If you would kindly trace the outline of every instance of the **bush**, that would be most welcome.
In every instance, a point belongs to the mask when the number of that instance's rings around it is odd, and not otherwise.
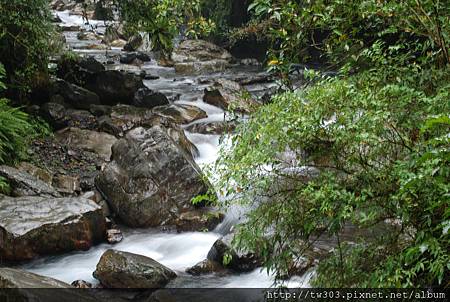
[[[47,0],[36,0],[32,1],[22,0],[0,0],[0,60],[4,65],[8,76],[5,82],[8,84],[9,94],[16,101],[25,99],[31,88],[44,78],[46,78],[48,61],[50,50],[50,38],[53,32],[50,21],[49,5]]]
[[[265,266],[283,276],[289,271],[292,260],[304,255],[316,236],[323,234],[337,236],[349,222],[363,229],[373,230],[373,226],[386,223],[390,230],[371,238],[361,238],[357,249],[338,247],[336,255],[321,263],[315,285],[336,287],[385,286],[417,286],[442,285],[448,282],[449,218],[449,118],[443,112],[449,113],[450,70],[430,70],[426,73],[414,67],[400,70],[396,68],[365,72],[356,76],[321,80],[311,87],[299,92],[289,92],[275,97],[274,102],[261,108],[240,130],[233,140],[232,147],[223,150],[214,170],[221,177],[217,189],[232,197],[233,202],[251,204],[253,209],[248,216],[248,221],[240,226],[236,241],[238,248],[256,250],[264,260]],[[313,168],[320,171],[319,176],[311,178],[299,172]],[[282,155],[290,153],[289,161]],[[398,229],[392,221],[401,225]]]

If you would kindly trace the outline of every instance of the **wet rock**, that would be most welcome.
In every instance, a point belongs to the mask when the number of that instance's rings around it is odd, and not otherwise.
[[[173,104],[169,105],[156,107],[152,110],[159,115],[170,119],[176,124],[187,124],[200,119],[207,118],[207,113],[198,107],[190,105],[184,104]]]
[[[90,31],[82,31],[77,34],[77,38],[80,40],[98,40],[102,39],[95,33]]]
[[[199,156],[199,151],[195,145],[187,138],[185,133],[183,129],[176,125],[172,124],[171,123],[169,127],[163,127],[163,128],[170,137],[188,154],[194,158]]]
[[[71,284],[73,287],[81,289],[86,289],[91,288],[93,287],[91,283],[83,280],[75,280],[77,281],[73,281]]]
[[[75,58],[67,58],[63,59],[58,63],[57,74],[58,77],[69,82],[77,85],[83,87],[88,83],[94,81],[94,76],[98,73],[104,72],[105,68],[101,63],[94,58],[90,57],[79,57]]]
[[[141,125],[143,121],[147,121],[147,123],[153,119],[154,115],[153,111],[149,109],[145,108],[140,108],[132,106],[126,105],[118,105],[113,107],[112,106],[112,110],[110,118],[114,127],[119,129],[123,132],[127,131],[137,126]]]
[[[54,81],[53,88],[53,94],[62,96],[65,103],[76,109],[89,109],[91,105],[96,105],[101,104],[98,95],[88,90],[73,84],[71,84],[63,80],[58,80]]]
[[[151,60],[150,56],[145,53],[141,52],[129,52],[127,53],[122,53],[120,56],[120,63],[127,64],[142,64],[142,62],[147,62],[151,61]]]
[[[189,74],[190,73],[213,72],[223,70],[228,67],[233,58],[229,52],[222,48],[209,42],[202,40],[186,40],[181,43],[172,55],[176,72]]]
[[[250,66],[258,66],[262,65],[257,59],[253,58],[244,58],[246,59],[241,59],[240,62],[241,65]]]
[[[124,136],[123,135],[123,129],[122,129],[115,124],[109,116],[103,116],[99,118],[98,119],[98,130],[115,136],[116,137]]]
[[[123,27],[120,25],[113,24],[107,26],[104,36],[102,40],[102,43],[109,44],[112,46],[112,42],[119,40],[124,39]],[[124,41],[124,46],[126,43],[126,41]]]
[[[78,48],[81,49],[98,50],[109,50],[111,49],[110,46],[103,44],[94,43]]]
[[[0,195],[0,255],[3,260],[10,261],[17,261],[30,260],[38,256],[61,253],[76,250],[87,250],[94,244],[105,240],[106,224],[101,207],[89,200],[81,198],[22,197],[13,198]]]
[[[186,128],[186,130],[193,133],[208,134],[212,134],[216,135],[219,134],[230,133],[234,131],[237,125],[237,123],[232,121],[228,122],[229,121],[221,121],[223,122],[218,121],[220,122],[201,123],[193,124]]]
[[[30,163],[26,162],[21,162],[17,167],[18,170],[29,174],[44,182],[49,185],[52,185],[53,174],[41,168],[37,167]]]
[[[55,136],[60,143],[70,147],[77,147],[83,150],[95,153],[102,157],[104,160],[109,161],[111,154],[111,147],[117,140],[114,136],[103,132],[98,132],[89,130],[85,130],[77,128],[66,128],[56,133]]]
[[[229,63],[225,61],[221,60],[210,60],[212,61],[198,62],[191,62],[175,63],[174,65],[176,73],[189,75],[207,73],[213,73],[222,71],[229,67]]]
[[[109,46],[117,48],[123,48],[126,44],[127,42],[126,41],[121,39],[116,39],[118,40],[114,40],[107,44],[109,45]]]
[[[250,271],[260,266],[261,266],[261,262],[254,253],[250,252],[240,251],[236,251],[231,245],[233,238],[234,234],[230,234],[217,240],[212,247],[208,253],[207,258],[208,260],[215,261],[222,264],[224,267],[229,268],[235,271],[240,272],[245,272]],[[229,262],[228,265],[225,260],[228,258]]]
[[[106,231],[107,238],[107,242],[110,244],[115,244],[120,242],[123,240],[123,236],[122,232],[118,229],[110,229]]]
[[[193,207],[191,203],[192,198],[207,191],[209,185],[205,181],[199,168],[188,154],[172,140],[163,127],[156,126],[150,129],[136,128],[129,132],[124,139],[119,140],[113,147],[112,162],[108,164],[96,180],[96,186],[109,203],[112,209],[120,218],[126,224],[133,227],[146,227],[157,226],[174,223],[177,216]]]
[[[160,78],[159,76],[149,74],[145,74],[143,77],[144,80],[156,80]]]
[[[64,175],[59,174],[59,175],[54,175],[52,184],[58,191],[59,192],[65,194],[72,194],[76,192],[80,192],[81,190],[80,178],[79,177],[75,177]]]
[[[169,104],[169,101],[166,96],[162,93],[154,91],[146,87],[145,87],[138,89],[135,94],[134,97],[132,104],[133,106],[147,108],[153,108],[157,106],[165,105]]]
[[[100,117],[106,115],[110,115],[112,110],[111,107],[112,106],[104,105],[95,105],[95,104],[90,106],[89,111],[95,116]]]
[[[11,188],[11,195],[16,196],[50,196],[57,197],[61,195],[52,187],[50,185],[27,173],[19,170],[12,167],[2,165],[0,168],[0,176],[7,180]]]
[[[220,263],[206,259],[187,269],[186,268],[186,273],[196,276],[215,273],[225,274],[228,272]]]
[[[219,223],[223,221],[224,217],[223,213],[215,211],[211,211],[210,209],[202,208],[182,213],[176,221],[176,228],[178,232],[204,231],[212,231]]]
[[[64,106],[60,104],[49,102],[50,103],[46,103],[40,107],[40,114],[43,118],[46,121],[55,129],[60,129],[66,127],[68,124],[69,119],[66,115],[66,110]]]
[[[9,288],[27,289],[34,288],[49,288],[56,289],[68,288],[72,287],[68,284],[49,277],[46,277],[22,270],[18,269],[2,267],[0,270],[0,288],[4,289]],[[29,301],[27,300],[10,300],[13,301]],[[37,300],[29,300],[32,301],[39,301]]]
[[[84,193],[81,197],[91,200],[98,204],[101,202],[103,198],[102,197],[100,193],[96,190],[92,191],[89,191]]]
[[[59,25],[58,23],[58,27],[61,31],[66,32],[77,32],[81,30],[81,27],[79,25],[75,25],[69,24],[60,23]]]
[[[120,63],[125,64],[133,64],[138,65],[142,64],[142,61],[138,60],[136,55],[137,54],[132,52],[130,53],[122,53],[120,56]]]
[[[255,100],[251,97],[247,90],[237,83],[229,80],[223,79],[219,79],[211,86],[205,89],[204,94],[203,100],[207,103],[221,108],[225,110],[229,110],[241,113],[250,113],[254,111],[260,104]]]
[[[105,287],[110,288],[147,289],[164,287],[168,282],[176,277],[176,273],[151,258],[140,255],[110,249],[103,254],[94,273],[94,277],[98,279]]]
[[[74,127],[82,129],[95,129],[97,126],[97,121],[96,119],[89,111],[83,110],[67,109],[66,112],[67,126],[70,127]]]
[[[142,37],[140,34],[136,34],[131,37],[123,48],[124,51],[136,51],[142,46],[143,42],[144,42]]]
[[[132,101],[136,92],[140,88],[144,87],[142,80],[139,76],[114,70],[107,71],[104,71],[96,74],[92,82],[88,83],[86,87],[97,94],[100,98],[102,104],[109,105],[114,105],[119,103],[128,104]]]

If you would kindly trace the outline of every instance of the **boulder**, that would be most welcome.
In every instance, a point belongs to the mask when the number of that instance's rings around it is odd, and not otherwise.
[[[92,152],[97,154],[103,158],[104,160],[109,161],[111,156],[111,147],[117,140],[114,136],[103,132],[98,132],[89,130],[85,130],[77,128],[68,128],[61,130],[55,134],[56,139],[61,143],[69,147],[76,147],[86,151]]]
[[[128,42],[126,44],[123,48],[124,51],[136,51],[141,47],[144,42],[144,41],[141,35],[140,34],[136,34],[129,38]]]
[[[163,117],[167,118],[176,124],[187,124],[195,121],[200,119],[207,118],[206,112],[196,106],[184,104],[170,104],[172,105],[161,106],[153,108],[153,112]]]
[[[77,34],[77,38],[80,40],[98,40],[102,39],[95,33],[90,31],[82,31]]]
[[[124,28],[120,25],[112,24],[113,25],[108,25],[106,28],[104,36],[102,40],[102,43],[109,44],[117,40],[120,40],[124,38],[123,29]]]
[[[58,77],[69,82],[77,85],[83,87],[94,80],[94,75],[103,72],[106,68],[98,61],[92,57],[77,57],[75,58],[65,58],[61,59],[58,63],[57,74]]]
[[[71,285],[49,277],[43,276],[19,269],[2,267],[4,268],[0,268],[0,290],[0,301],[19,301],[48,302],[57,302],[61,301],[74,302],[84,301],[89,302],[94,302],[99,301],[97,296],[85,291],[78,291]]]
[[[122,232],[118,229],[108,229],[106,235],[107,235],[107,239],[108,243],[113,244],[121,242],[123,240],[123,236]]]
[[[240,251],[236,251],[231,245],[233,238],[234,234],[230,234],[217,240],[213,245],[209,252],[206,259],[220,263],[225,267],[233,270],[239,272],[247,272],[253,270],[258,267],[261,266],[261,262],[256,255],[252,252]],[[228,257],[229,263],[225,263],[225,261]]]
[[[47,183],[25,172],[12,167],[2,165],[0,168],[0,176],[7,180],[11,188],[11,195],[18,197],[23,196],[50,196],[57,197],[61,195],[52,187]]]
[[[191,211],[185,212],[180,215],[176,221],[176,228],[178,232],[208,231],[212,231],[218,224],[222,222],[224,218],[224,214],[220,212],[209,210],[211,209],[203,208],[201,209],[196,209]]]
[[[172,55],[172,59],[175,64],[191,62],[208,62],[213,61],[222,62],[227,66],[233,59],[232,55],[224,49],[216,45],[206,41],[202,40],[184,40],[176,49]]]
[[[123,48],[126,44],[127,42],[126,41],[121,39],[116,39],[118,40],[114,40],[108,43],[109,46],[117,48]]]
[[[168,105],[169,101],[166,96],[162,93],[154,91],[146,87],[144,87],[137,90],[134,96],[132,103],[133,106],[146,108],[150,108],[150,109],[154,107],[164,105]]]
[[[62,96],[65,103],[76,109],[85,109],[89,110],[91,105],[96,105],[100,104],[100,101],[98,95],[88,90],[78,86],[74,84],[71,84],[63,80],[57,80],[53,83],[53,94]]]
[[[134,227],[149,227],[169,224],[173,225],[177,217],[182,213],[193,209],[191,201],[193,197],[207,192],[209,185],[205,180],[199,168],[189,155],[173,140],[161,126],[155,126],[149,129],[145,129],[141,127],[131,130],[126,136],[115,144],[112,149],[112,160],[96,179],[96,186],[111,206],[112,211],[116,213],[125,224]]]
[[[120,63],[127,64],[140,64],[143,62],[147,62],[151,61],[151,59],[149,55],[143,52],[128,52],[120,55]]]
[[[89,111],[85,110],[67,109],[65,115],[66,113],[67,127],[74,127],[84,129],[93,129],[97,128],[97,120]]]
[[[18,269],[4,267],[0,269],[0,288],[4,289],[21,288],[25,289],[48,288],[56,289],[71,288],[72,286],[68,284],[58,280],[48,277],[41,276],[33,273]],[[13,301],[22,301],[20,300],[10,300]]]
[[[179,74],[190,75],[200,74],[207,73],[214,73],[222,71],[229,67],[229,62],[222,60],[209,60],[211,61],[199,62],[190,62],[174,63],[175,72]]]
[[[134,99],[134,96],[138,89],[144,87],[142,80],[139,76],[114,70],[110,70],[96,73],[92,81],[92,82],[87,83],[86,87],[97,94],[100,98],[102,104],[109,105],[114,105],[119,103],[128,104]]]
[[[190,274],[191,275],[197,276],[214,273],[218,273],[225,274],[228,272],[223,266],[223,265],[215,261],[211,261],[211,260],[206,259],[187,269],[186,268],[186,273]]]
[[[77,281],[73,281],[71,284],[73,287],[83,289],[91,288],[93,287],[91,283],[83,280],[75,280]]]
[[[219,79],[211,86],[205,89],[204,94],[203,100],[207,103],[218,107],[223,109],[246,114],[253,112],[260,104],[255,100],[251,97],[247,90],[237,83],[229,80],[223,79]]]
[[[225,121],[217,121],[219,122],[199,123],[193,124],[186,128],[186,130],[193,133],[208,134],[218,135],[219,134],[230,133],[234,131],[237,123],[235,122],[229,121],[231,122]]]
[[[112,111],[111,106],[105,105],[95,105],[95,104],[90,106],[89,110],[94,116],[99,117],[106,115],[110,115]]]
[[[53,177],[52,173],[49,172],[30,163],[26,162],[20,162],[22,163],[18,164],[17,168],[19,171],[27,173],[46,183],[46,184],[51,185]]]
[[[164,287],[168,282],[176,277],[176,273],[151,258],[140,255],[109,249],[101,257],[99,262],[93,275],[97,279],[107,288],[138,289],[151,289]]]
[[[113,128],[120,129],[121,132],[125,132],[135,127],[141,125],[145,120],[148,124],[154,117],[154,114],[152,110],[145,108],[140,108],[128,105],[117,105],[112,108],[110,116]]]
[[[30,260],[38,256],[61,253],[76,250],[87,250],[94,244],[105,240],[106,224],[101,207],[90,200],[82,198],[23,197],[16,198],[0,196],[0,257],[6,261],[17,261]]]
[[[69,176],[67,175],[59,174],[54,176],[52,180],[52,184],[58,191],[59,192],[64,194],[64,195],[77,193],[81,191],[81,188],[80,177]]]
[[[47,121],[55,130],[63,128],[68,126],[69,119],[66,115],[66,110],[64,106],[60,104],[51,102],[49,102],[42,105],[39,110],[39,113],[45,121]]]

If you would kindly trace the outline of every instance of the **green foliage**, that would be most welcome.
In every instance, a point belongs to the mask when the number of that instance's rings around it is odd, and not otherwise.
[[[217,188],[233,201],[253,205],[247,221],[239,227],[238,240],[242,249],[258,251],[268,269],[273,269],[283,276],[294,259],[305,254],[319,234],[338,235],[346,224],[353,224],[362,229],[373,230],[373,226],[384,225],[388,227],[388,231],[361,238],[357,249],[339,247],[335,256],[322,262],[316,282],[319,286],[423,286],[443,284],[448,281],[449,245],[448,229],[449,221],[449,126],[448,121],[450,72],[449,68],[423,70],[416,66],[402,67],[394,65],[366,71],[350,77],[321,79],[314,85],[302,91],[290,92],[276,96],[271,104],[264,106],[244,125],[233,139],[232,147],[224,149],[213,171],[221,176]],[[320,172],[313,176],[306,174],[313,168]],[[399,228],[392,222],[401,223]],[[286,151],[291,155],[286,160]]]
[[[50,49],[50,37],[54,33],[50,21],[51,19],[47,0],[37,0],[33,1],[21,0],[0,0],[0,61],[4,64],[8,77],[6,80],[9,89],[14,90],[15,97],[23,98],[26,95],[30,88],[37,84],[46,73],[48,60]]]
[[[13,164],[15,161],[26,158],[26,150],[30,139],[39,135],[47,135],[50,133],[49,126],[44,122],[38,119],[30,119],[27,114],[23,112],[18,108],[14,108],[8,105],[8,100],[1,98],[0,101],[0,164]],[[4,68],[0,63],[0,91],[6,88],[2,81],[4,74]],[[4,180],[0,180],[0,191],[7,192],[7,186]]]
[[[201,17],[200,10],[200,0],[141,0],[139,1],[129,0],[115,2],[128,31],[135,33],[142,31],[147,33],[155,50],[160,50],[168,58],[173,48],[173,40],[179,33],[180,27],[186,24],[188,25],[188,34],[195,37],[202,37],[212,32],[215,26],[214,23]]]
[[[339,65],[347,63],[360,67],[365,66],[364,57],[360,54],[367,49],[372,47],[374,43],[381,40],[384,44],[381,51],[397,52],[398,55],[390,57],[400,63],[409,64],[418,59],[428,62],[435,62],[441,65],[450,62],[449,50],[450,40],[450,7],[445,1],[427,0],[423,1],[409,0],[368,1],[364,0],[304,1],[282,0],[255,0],[249,8],[257,20],[264,20],[269,22],[268,36],[274,46],[269,56],[276,59],[282,64],[286,64],[309,61],[314,52],[319,52],[326,56],[327,60]]]
[[[0,176],[0,194],[4,194],[8,195],[10,192],[10,187],[6,179]]]
[[[228,253],[225,253],[223,256],[222,263],[224,267],[225,265],[225,267],[229,265],[231,263],[232,259],[232,255]]]

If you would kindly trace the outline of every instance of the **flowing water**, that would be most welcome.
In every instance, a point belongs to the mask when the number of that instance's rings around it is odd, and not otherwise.
[[[228,275],[219,275],[213,274],[197,277],[188,275],[185,270],[206,258],[208,252],[216,240],[229,231],[242,215],[242,209],[238,207],[232,207],[228,211],[224,221],[212,232],[171,233],[148,229],[129,229],[121,226],[124,236],[124,240],[116,245],[103,244],[96,246],[85,252],[75,252],[62,255],[43,258],[28,264],[22,267],[32,272],[51,277],[70,283],[75,280],[85,280],[93,283],[97,283],[92,274],[103,252],[110,248],[140,254],[154,259],[177,272],[178,276],[168,287],[205,287],[256,288],[269,287],[273,285],[273,278],[260,268],[248,273]],[[142,68],[148,74],[159,76],[157,80],[149,80],[144,82],[149,88],[162,92],[179,103],[195,105],[202,109],[208,114],[208,118],[194,122],[199,123],[224,120],[225,114],[223,110],[202,102],[203,90],[207,85],[201,83],[200,79],[213,78],[220,75],[182,76],[176,75],[173,68],[167,68],[159,66],[153,60],[140,67],[117,64],[107,67],[117,69],[126,69],[131,71],[140,72]],[[197,146],[200,154],[196,160],[200,167],[213,163],[217,158],[221,140],[219,135],[206,135],[186,132],[187,137]],[[79,41],[74,32],[66,32],[65,35],[68,43],[80,53],[94,56],[101,61],[105,61],[107,57],[120,54],[120,50],[116,49],[106,51],[92,50],[82,50],[82,46],[93,42]],[[237,66],[219,76],[229,78],[261,73],[258,67],[252,67]],[[84,25],[80,16],[72,16],[67,12],[58,12],[59,16],[65,25]],[[310,274],[305,276],[292,278],[287,285],[295,287],[307,287]],[[257,95],[273,85],[274,84],[255,85],[248,87],[253,94]],[[99,31],[102,31],[102,22],[94,22],[90,24],[97,26]]]

